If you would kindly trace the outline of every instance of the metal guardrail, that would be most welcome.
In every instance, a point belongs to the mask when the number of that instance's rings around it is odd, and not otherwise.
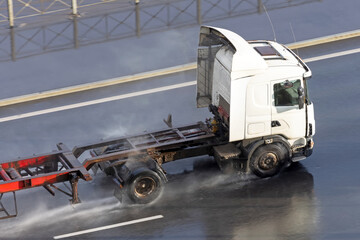
[[[0,22],[4,22],[8,21],[10,27],[15,27],[15,19],[20,19],[62,12],[70,12],[74,15],[78,14],[80,8],[94,6],[94,5],[110,3],[111,2],[120,1],[118,0],[2,0],[0,3]],[[136,3],[140,0],[135,0]]]
[[[212,14],[212,10],[221,8],[223,12],[230,14],[237,12],[240,8],[249,10],[249,12],[253,12],[254,7],[260,14],[263,10],[263,5],[271,7],[271,5],[277,8],[306,2],[310,2],[313,0],[231,0],[189,0],[185,1],[173,0],[130,0],[126,1],[122,0],[0,0],[0,22],[8,22],[10,27],[15,27],[15,20],[26,18],[62,12],[69,13],[76,15],[79,13],[79,9],[93,6],[101,4],[118,3],[123,3],[123,6],[129,5],[138,5],[141,3],[149,4],[156,3],[160,3],[163,7],[156,15],[150,14],[157,19],[157,16],[163,9],[167,9],[170,7],[174,7],[180,10],[170,21],[174,20],[184,13],[186,13],[188,17],[195,17],[201,23],[202,18]],[[192,13],[188,11],[193,4],[196,4],[196,11]],[[207,4],[211,6],[204,11],[203,11],[202,7]],[[177,7],[172,4],[181,2]]]
[[[0,32],[0,62],[18,59],[60,50],[72,48],[78,48],[86,45],[142,35],[172,28],[196,25],[214,20],[251,14],[261,14],[265,5],[268,11],[275,9],[289,7],[314,2],[318,2],[322,0],[141,0],[132,0],[131,2],[123,0],[77,0],[77,8],[72,13],[68,13],[65,20],[61,14],[62,22],[49,23],[38,26],[13,27]],[[30,8],[39,15],[63,10],[65,6],[74,6],[73,0],[0,0],[0,8],[7,1],[20,1],[31,4],[25,8]],[[44,1],[48,4],[42,7],[30,5],[35,3],[39,4]],[[55,18],[60,19],[57,17],[49,16],[43,21]],[[23,16],[17,15],[14,20],[20,20]],[[14,8],[17,13],[21,12],[21,8]],[[0,18],[5,16],[0,12]],[[29,13],[26,17],[34,16]],[[54,5],[59,6],[56,10]]]

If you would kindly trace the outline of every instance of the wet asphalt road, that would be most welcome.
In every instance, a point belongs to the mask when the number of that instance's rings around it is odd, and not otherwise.
[[[147,222],[79,236],[78,239],[288,239],[357,239],[359,235],[360,198],[358,150],[359,140],[356,133],[360,131],[358,97],[359,82],[358,77],[360,54],[346,56],[309,63],[314,75],[310,82],[311,97],[315,104],[317,129],[314,154],[306,160],[278,176],[270,179],[257,179],[251,176],[240,178],[223,176],[211,163],[211,159],[205,157],[181,161],[165,165],[170,177],[170,182],[161,200],[152,206],[140,207],[119,204],[113,196],[113,186],[111,181],[102,174],[97,175],[93,182],[80,184],[80,196],[84,203],[72,208],[69,204],[66,196],[59,194],[54,198],[42,189],[27,190],[17,195],[20,209],[19,217],[1,222],[0,228],[2,232],[6,232],[6,237],[37,239],[48,239],[58,235],[158,215],[164,216],[164,218]],[[129,129],[138,132],[148,129],[157,129],[163,126],[161,119],[169,112],[174,112],[174,123],[179,125],[205,118],[208,114],[206,110],[196,109],[193,103],[194,86],[164,92],[35,117],[2,123],[2,133],[7,139],[12,138],[17,146],[3,140],[2,148],[13,149],[12,153],[23,151],[20,146],[30,149],[48,150],[54,148],[54,144],[60,140],[71,146],[79,142],[129,133]],[[134,88],[144,88],[147,84],[140,82],[133,85]],[[152,116],[149,115],[149,108],[154,105],[159,107],[152,109]],[[179,76],[191,78],[192,73]],[[64,101],[75,100],[70,95]]]
[[[311,97],[315,104],[316,130],[314,154],[300,164],[296,164],[278,176],[270,179],[258,179],[251,176],[235,177],[225,176],[220,173],[209,158],[203,157],[176,162],[165,166],[169,175],[170,181],[161,200],[150,206],[133,206],[119,203],[113,196],[113,184],[103,173],[98,174],[92,182],[79,184],[79,193],[83,204],[70,206],[67,196],[59,194],[54,198],[40,188],[17,193],[20,217],[0,222],[0,239],[51,239],[58,235],[159,215],[164,218],[151,221],[78,236],[73,239],[354,239],[360,239],[360,208],[359,141],[360,123],[359,90],[360,53],[309,63],[314,75],[309,84]],[[118,135],[131,134],[164,127],[162,119],[172,112],[175,125],[192,123],[210,116],[206,109],[195,109],[195,86],[178,89],[34,117],[0,123],[2,137],[0,141],[1,162],[35,153],[47,152],[55,147],[56,142],[63,142],[71,147],[77,144]],[[1,117],[113,95],[194,80],[196,74],[192,71],[186,73],[68,96],[3,108],[0,113]],[[346,49],[359,48],[360,42],[356,39],[300,50],[301,57],[306,58]],[[8,64],[19,70],[11,76],[28,75],[20,66],[25,63],[21,60],[17,63],[0,64],[4,70]],[[48,55],[43,58],[32,58],[43,64],[47,62]],[[34,86],[23,83],[22,88],[31,90]],[[92,78],[91,71],[83,74]],[[193,58],[185,53],[185,58]],[[329,6],[325,0],[324,6]]]

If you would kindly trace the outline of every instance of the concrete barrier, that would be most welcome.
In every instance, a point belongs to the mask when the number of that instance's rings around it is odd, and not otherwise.
[[[157,70],[136,74],[122,77],[105,80],[86,84],[82,84],[69,87],[62,88],[30,94],[8,98],[0,100],[0,107],[22,103],[37,100],[69,94],[74,93],[90,90],[103,87],[106,87],[123,83],[135,81],[167,75],[182,72],[196,69],[196,62],[192,63]],[[286,45],[291,49],[298,49],[332,42],[356,37],[360,37],[360,29],[356,30],[313,39],[292,43]]]

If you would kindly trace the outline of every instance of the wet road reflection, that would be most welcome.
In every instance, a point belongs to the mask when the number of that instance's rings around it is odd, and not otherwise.
[[[167,219],[182,219],[185,223],[189,217],[194,224],[202,224],[203,238],[208,239],[313,239],[313,235],[317,229],[317,217],[316,200],[313,189],[314,185],[313,176],[300,164],[295,164],[278,176],[270,179],[251,179],[243,177],[229,177],[218,173],[216,168],[205,172],[194,170],[194,172],[177,175],[173,175],[171,180],[163,197],[154,207],[159,212],[163,213]],[[181,235],[171,236],[180,238],[186,236],[190,239],[197,239],[198,232],[191,233],[191,229]],[[174,227],[171,220],[167,220],[166,227]],[[200,164],[202,170],[205,164]]]
[[[65,205],[57,206],[55,202],[50,204],[41,200],[41,194],[34,196],[32,210],[17,218],[2,223],[0,229],[4,231],[15,223],[21,226],[21,231],[10,231],[7,237],[14,238],[22,236],[29,238],[50,238],[55,235],[93,228],[160,214],[165,217],[161,220],[110,230],[91,233],[74,237],[78,239],[206,239],[315,239],[314,235],[317,231],[317,210],[313,176],[300,164],[295,164],[276,177],[264,179],[246,176],[230,176],[222,174],[210,158],[195,159],[193,170],[185,170],[181,173],[169,174],[169,181],[161,198],[155,204],[144,206],[125,204],[119,204],[115,198],[110,196],[111,190],[113,186],[108,178],[99,177],[91,185],[85,184],[81,185],[82,190],[90,194],[90,200],[85,197],[83,203],[73,208],[69,205]],[[21,205],[32,205],[25,201]],[[104,188],[95,188],[100,184]],[[72,224],[67,224],[70,219]]]

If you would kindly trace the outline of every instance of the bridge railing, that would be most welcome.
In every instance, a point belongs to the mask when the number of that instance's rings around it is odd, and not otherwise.
[[[158,31],[179,27],[195,25],[220,19],[251,14],[262,14],[264,5],[268,11],[275,9],[293,6],[308,3],[322,1],[320,0],[141,0],[134,0],[130,2],[126,0],[101,0],[78,0],[0,0],[0,7],[8,1],[28,3],[32,10],[18,7],[14,8],[14,16],[13,21],[23,21],[28,22],[27,17],[44,14],[56,13],[67,10],[66,15],[60,15],[60,21],[46,21],[57,17],[49,16],[39,23],[33,24],[28,24],[24,27],[15,25],[0,32],[0,62],[12,60],[64,49],[75,48],[90,44],[137,36]],[[73,1],[76,1],[76,9],[69,12],[69,8],[74,5]],[[0,10],[0,20],[7,17]],[[42,1],[44,6],[39,7]],[[37,2],[37,7],[33,6]]]

